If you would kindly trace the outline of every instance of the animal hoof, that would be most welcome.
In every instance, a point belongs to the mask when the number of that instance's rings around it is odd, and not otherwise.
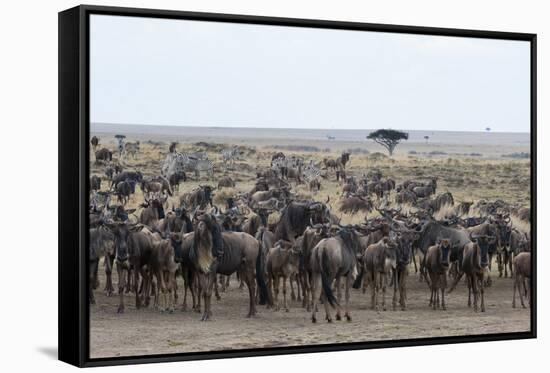
[[[332,319],[331,318],[327,318],[327,321],[328,323],[332,323]]]
[[[312,323],[316,323],[317,321],[318,320],[314,317],[312,317]]]
[[[340,315],[338,313],[336,316],[336,320],[339,321],[342,319]]]
[[[348,315],[346,315],[346,319],[349,323],[350,322],[352,321],[352,317]]]
[[[286,308],[285,311],[286,312],[288,313],[289,312],[289,308]]]
[[[120,307],[117,309],[117,313],[122,314],[120,313],[124,313],[124,307]]]

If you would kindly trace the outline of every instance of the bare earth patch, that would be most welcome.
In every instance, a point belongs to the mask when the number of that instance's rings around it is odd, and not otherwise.
[[[463,284],[447,297],[447,311],[434,311],[428,307],[429,293],[426,284],[418,281],[418,276],[413,274],[408,278],[408,311],[391,311],[391,291],[386,299],[390,306],[388,311],[377,312],[368,308],[370,304],[370,292],[363,294],[358,290],[353,290],[351,301],[353,322],[336,321],[331,324],[324,322],[324,309],[318,315],[318,324],[311,324],[311,314],[301,307],[301,303],[291,302],[290,312],[268,310],[260,305],[258,317],[246,319],[248,296],[246,290],[239,290],[237,281],[233,279],[230,287],[220,301],[213,301],[213,321],[201,322],[199,314],[191,311],[181,311],[181,307],[173,314],[160,313],[152,308],[135,310],[133,296],[126,296],[127,307],[125,314],[116,314],[118,296],[107,298],[100,290],[96,292],[96,305],[90,306],[91,345],[91,358],[223,350],[367,341],[394,340],[409,338],[424,338],[444,336],[482,335],[496,333],[530,331],[530,309],[511,308],[512,288],[512,278],[494,278],[499,275],[493,272],[493,286],[486,290],[486,313],[476,313],[467,306],[467,289]],[[102,286],[105,280],[100,270]],[[183,284],[179,281],[178,285],[181,292]],[[179,306],[182,300],[180,293]]]

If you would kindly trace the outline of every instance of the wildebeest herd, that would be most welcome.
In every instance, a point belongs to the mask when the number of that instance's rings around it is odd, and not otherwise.
[[[256,165],[251,187],[246,192],[234,190],[240,180],[234,164],[245,153],[239,146],[226,147],[217,152],[205,150],[180,152],[176,143],[167,146],[156,174],[147,175],[135,167],[129,168],[124,159],[134,160],[140,153],[139,142],[125,144],[123,136],[117,137],[118,148],[115,152],[99,147],[99,137],[92,137],[96,168],[103,168],[104,174],[91,175],[89,220],[90,303],[94,304],[101,259],[106,273],[105,293],[119,296],[118,313],[124,312],[127,295],[133,295],[136,309],[153,305],[161,311],[173,312],[181,295],[182,308],[186,310],[189,294],[192,309],[201,313],[201,321],[212,318],[212,295],[221,301],[217,317],[223,317],[223,293],[232,278],[248,289],[248,317],[254,316],[260,307],[289,310],[291,302],[298,300],[315,324],[321,304],[328,322],[341,319],[352,320],[351,289],[363,289],[357,295],[370,291],[370,306],[375,310],[387,310],[386,291],[390,292],[392,309],[407,310],[407,287],[412,280],[426,283],[426,307],[445,310],[456,286],[465,286],[468,290],[468,307],[484,312],[492,283],[490,270],[495,264],[499,277],[510,277],[510,306],[516,306],[516,295],[523,307],[529,307],[531,275],[531,235],[524,227],[530,225],[530,208],[500,200],[456,201],[451,191],[439,192],[437,178],[408,179],[398,183],[375,168],[352,172],[346,166],[353,162],[353,155],[345,151],[336,159],[326,158],[319,162],[301,155],[275,152],[263,167]],[[340,191],[319,201],[296,190],[304,184],[314,196],[328,180],[337,180]],[[364,215],[360,222],[343,224],[342,215]],[[186,182],[206,177],[208,182],[186,189]],[[130,198],[143,200],[136,208],[127,208]],[[118,288],[115,292],[112,277],[113,268],[117,272]],[[213,185],[215,170],[223,173]],[[177,287],[180,276],[183,281],[183,290]],[[409,276],[409,270],[419,274],[415,277]]]

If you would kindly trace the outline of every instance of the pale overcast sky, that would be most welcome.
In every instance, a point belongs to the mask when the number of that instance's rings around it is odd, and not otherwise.
[[[500,132],[530,132],[530,54],[528,42],[287,27],[113,16],[92,15],[90,25],[91,122],[112,123],[205,126],[270,127],[371,129],[380,128],[468,131],[480,131],[488,127]]]

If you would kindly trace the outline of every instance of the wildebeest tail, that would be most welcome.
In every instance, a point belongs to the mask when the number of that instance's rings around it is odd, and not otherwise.
[[[321,265],[320,267],[321,271],[321,275],[322,285],[323,291],[330,305],[333,306],[338,305],[337,300],[332,291],[331,282],[330,283],[329,278],[328,257],[325,249],[323,251],[321,258]]]
[[[258,287],[259,295],[259,305],[265,305],[268,300],[268,291],[265,276],[264,263],[263,256],[263,252],[261,243],[260,242],[258,255],[256,261],[256,279]]]
[[[364,273],[364,269],[363,266],[360,266],[360,271],[357,276],[352,286],[355,289],[359,289],[361,286],[362,281]]]

